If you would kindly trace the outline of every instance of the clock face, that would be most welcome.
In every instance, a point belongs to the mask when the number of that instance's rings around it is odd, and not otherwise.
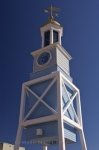
[[[39,65],[43,65],[48,63],[50,59],[51,56],[49,52],[44,52],[38,57],[38,61],[37,59]]]

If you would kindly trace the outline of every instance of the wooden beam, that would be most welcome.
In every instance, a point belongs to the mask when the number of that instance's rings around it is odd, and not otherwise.
[[[25,127],[32,125],[34,125],[38,124],[52,121],[56,121],[58,119],[58,115],[56,114],[54,115],[52,115],[38,118],[25,121],[22,123],[22,126]]]
[[[52,72],[51,74],[41,77],[34,79],[23,83],[25,84],[23,85],[30,86],[34,84],[42,82],[47,80],[54,79],[56,77],[58,77],[56,76],[60,73],[57,71],[56,72]]]
[[[72,87],[75,91],[79,92],[79,90],[69,79],[68,81],[68,77],[67,79],[60,71],[61,76],[67,83],[70,87]]]
[[[79,124],[69,118],[65,116],[63,116],[64,121],[68,124],[76,128],[77,129],[81,130],[82,128]]]
[[[64,133],[64,128],[63,113],[62,98],[62,81],[60,73],[59,74],[59,75],[57,79],[57,94],[58,108],[58,130],[59,144],[59,150],[66,150],[65,140]]]

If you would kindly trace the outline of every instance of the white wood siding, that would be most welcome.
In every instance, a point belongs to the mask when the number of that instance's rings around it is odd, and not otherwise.
[[[61,51],[57,49],[57,63],[60,68],[63,68],[61,69],[69,75],[69,61],[67,57],[66,59],[66,57]]]
[[[64,129],[64,134],[65,138],[69,138],[68,139],[73,141],[76,142],[76,134],[66,129]]]

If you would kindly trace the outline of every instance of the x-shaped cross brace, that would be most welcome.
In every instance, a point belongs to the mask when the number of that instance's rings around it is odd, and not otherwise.
[[[32,112],[33,114],[33,112],[37,106],[40,102],[45,105],[48,109],[54,113],[58,113],[42,99],[44,98],[44,97],[48,92],[54,84],[56,82],[57,78],[54,78],[47,88],[46,89],[42,94],[40,97],[27,86],[26,85],[26,90],[31,93],[31,94],[37,98],[37,101],[30,110],[27,114],[24,119],[24,121],[29,117]]]
[[[71,106],[72,109],[76,120],[79,125],[80,123],[80,122],[75,110],[74,106],[72,104],[77,94],[77,90],[71,98],[70,97],[67,90],[65,85],[63,81],[63,87],[68,98],[68,101],[66,107],[64,109],[63,114],[65,114],[65,113],[70,106]]]

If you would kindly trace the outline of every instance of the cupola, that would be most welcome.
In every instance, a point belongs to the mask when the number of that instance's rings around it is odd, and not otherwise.
[[[61,38],[63,35],[63,28],[60,24],[60,23],[55,20],[55,15],[56,17],[58,10],[59,12],[59,8],[53,7],[51,6],[45,10],[45,12],[50,14],[50,15],[47,22],[41,26],[40,30],[41,30],[42,43],[42,47],[48,46],[48,45],[52,44],[57,43],[61,45]]]

